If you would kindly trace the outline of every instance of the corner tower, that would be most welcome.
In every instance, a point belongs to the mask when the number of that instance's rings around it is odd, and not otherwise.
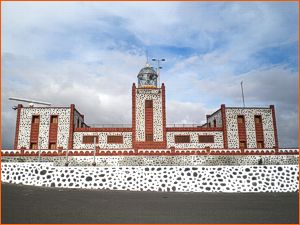
[[[154,69],[147,63],[144,68],[141,69],[138,75],[138,88],[134,83],[132,89],[132,109],[133,143],[133,147],[136,152],[140,149],[159,149],[166,148],[166,122],[165,99],[165,87],[163,83],[159,88],[157,82],[158,76]]]

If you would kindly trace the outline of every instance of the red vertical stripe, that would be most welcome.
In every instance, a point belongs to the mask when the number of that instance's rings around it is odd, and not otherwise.
[[[162,120],[163,124],[162,122],[163,130],[163,138],[164,148],[168,147],[167,146],[166,135],[166,111],[165,96],[165,86],[163,82],[162,84],[162,88],[161,86],[162,92],[162,110],[163,122]]]
[[[272,112],[273,126],[274,131],[275,143],[275,148],[279,148],[278,136],[277,129],[276,120],[275,109],[274,105],[270,105],[270,108]]]
[[[223,137],[224,147],[225,149],[228,148],[227,132],[226,116],[226,111],[225,104],[222,104],[221,107],[222,124],[223,132]]]
[[[135,83],[133,83],[132,90],[132,147],[134,148],[136,153],[137,153],[138,149],[137,151],[136,144],[136,88]]]
[[[57,136],[58,126],[58,122],[56,123],[50,123],[49,132],[49,143],[57,143]]]
[[[244,141],[246,144],[247,145],[246,129],[245,124],[245,118],[246,117],[242,116],[243,120],[243,122],[239,122],[238,120],[240,119],[237,119],[238,129],[239,142],[240,141]]]
[[[258,142],[262,142],[264,146],[264,142],[263,129],[262,121],[259,122],[259,124],[256,120],[255,122],[255,126],[256,136],[256,141]]]
[[[145,107],[145,131],[146,135],[149,134],[153,134],[153,102],[151,99],[151,103],[152,101],[151,107]]]
[[[72,104],[70,106],[70,120],[69,135],[68,149],[73,149],[73,141],[74,125],[74,114],[75,106],[76,105]]]
[[[31,123],[31,127],[30,140],[31,143],[36,143],[38,144],[39,133],[40,117],[39,118],[39,122],[37,123]],[[40,148],[40,146],[37,147]]]
[[[16,128],[15,134],[14,149],[17,149],[18,147],[18,141],[19,131],[20,121],[21,109],[23,106],[22,104],[18,104],[17,113]]]

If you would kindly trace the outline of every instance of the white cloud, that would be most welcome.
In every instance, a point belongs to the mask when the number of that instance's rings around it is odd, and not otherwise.
[[[297,120],[297,69],[291,68],[286,64],[281,63],[277,65],[262,62],[254,55],[268,47],[278,47],[298,42],[297,3],[220,3],[144,2],[140,3],[66,2],[28,2],[24,3],[14,2],[5,2],[2,9],[3,27],[2,33],[3,79],[3,145],[9,147],[13,141],[14,113],[10,108],[14,103],[6,101],[8,96],[18,96],[52,102],[55,105],[68,105],[74,102],[89,123],[131,123],[131,84],[136,81],[136,75],[145,62],[144,50],[148,48],[153,49],[150,56],[168,57],[162,72],[162,81],[166,83],[167,99],[167,123],[202,123],[205,119],[205,114],[209,114],[223,103],[236,105],[240,104],[240,95],[239,82],[244,79],[247,104],[276,105],[280,139],[284,145],[294,145],[298,140],[296,123],[289,122]],[[191,50],[190,54],[183,53],[186,48]],[[291,58],[298,56],[291,54]]]
[[[167,102],[166,106],[167,124],[195,124],[202,125],[207,122],[206,121],[206,116],[207,114],[211,114],[214,110],[208,109],[201,104],[200,103],[184,102],[172,101],[172,100]]]

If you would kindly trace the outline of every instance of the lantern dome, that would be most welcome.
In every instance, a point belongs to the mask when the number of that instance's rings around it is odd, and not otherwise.
[[[157,78],[158,76],[156,72],[151,65],[147,63],[144,68],[142,68],[138,74],[137,79],[138,77],[138,87],[157,87]]]

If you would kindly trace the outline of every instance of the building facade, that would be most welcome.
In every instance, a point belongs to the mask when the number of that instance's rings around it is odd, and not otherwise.
[[[273,105],[263,108],[239,107],[226,107],[223,103],[219,110],[208,116],[205,124],[197,126],[179,126],[168,127],[166,123],[166,108],[165,85],[158,86],[157,81],[158,75],[150,65],[146,65],[138,74],[138,85],[132,84],[132,127],[90,127],[85,124],[83,115],[72,104],[68,107],[24,107],[20,104],[18,105],[14,149],[28,152],[37,150],[70,151],[88,152],[96,148],[97,154],[103,152],[118,153],[144,154],[157,152],[172,153],[188,152],[193,153],[199,153],[222,150],[226,152],[247,152],[267,151],[274,152],[279,149],[276,122],[275,109]]]

